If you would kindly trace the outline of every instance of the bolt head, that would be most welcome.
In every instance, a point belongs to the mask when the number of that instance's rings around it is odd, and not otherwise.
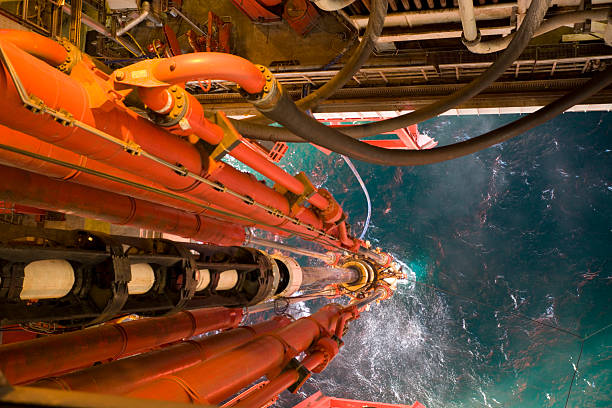
[[[125,77],[125,73],[121,71],[119,71],[115,74],[115,78],[120,81],[124,79]]]
[[[170,72],[171,71],[174,71],[176,68],[176,63],[172,62],[169,67]]]

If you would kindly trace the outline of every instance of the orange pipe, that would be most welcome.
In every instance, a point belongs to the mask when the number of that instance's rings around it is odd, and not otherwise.
[[[185,341],[154,351],[126,358],[56,377],[46,378],[38,381],[32,385],[36,387],[84,391],[109,394],[124,394],[144,384],[161,377],[192,366],[245,343],[257,336],[288,325],[291,321],[282,315],[265,322],[248,327],[240,327],[215,335]]]
[[[280,184],[294,194],[301,195],[304,190],[304,186],[299,180],[282,169],[257,152],[246,139],[239,137],[239,142],[228,154],[275,182]],[[219,126],[210,122],[205,116],[201,105],[193,95],[185,93],[180,98],[186,95],[188,107],[184,119],[189,123],[189,127],[174,126],[169,131],[180,136],[187,136],[193,133],[209,144],[216,145],[223,141],[223,132]],[[137,89],[143,102],[151,109],[161,114],[168,113],[177,101],[173,97],[167,88],[146,88],[142,87]],[[307,199],[319,209],[326,209],[330,203],[317,192]]]
[[[125,142],[132,142],[144,147],[151,153],[172,163],[179,163],[198,174],[203,170],[200,154],[192,145],[160,129],[130,110],[122,107],[107,97],[108,92],[98,83],[99,79],[91,69],[80,64],[74,68],[71,76],[67,76],[44,62],[20,50],[10,43],[2,42],[3,47],[28,93],[35,95],[53,109],[58,110],[62,109],[72,114],[74,118],[114,136]],[[63,126],[48,115],[32,113],[24,108],[11,79],[4,68],[0,70],[0,93],[3,103],[3,108],[0,112],[0,121],[3,125],[23,132],[47,142],[151,180],[155,180],[161,184],[176,190],[188,189],[195,184],[194,180],[178,175],[172,170],[141,156],[135,156],[125,151],[121,146],[78,128]],[[90,82],[90,88],[86,89],[76,78]],[[94,104],[102,105],[107,107],[91,108],[90,101]]]
[[[77,65],[70,77],[52,68],[40,60],[21,51],[12,44],[4,42],[3,46],[28,92],[42,99],[52,108],[67,110],[76,118],[124,140],[135,142],[152,154],[172,163],[180,163],[197,175],[205,172],[199,151],[192,145],[160,129],[130,110],[118,107],[101,109],[93,109],[89,106],[90,96],[84,87],[74,77],[84,76],[95,83],[98,79],[91,70]],[[246,203],[238,198],[219,192],[190,178],[178,175],[172,170],[141,156],[134,156],[124,151],[122,147],[77,128],[62,126],[47,115],[34,114],[24,108],[6,72],[3,68],[0,73],[0,96],[5,104],[0,112],[0,123],[92,159],[157,182],[174,191],[183,191],[201,200],[213,202],[225,209],[267,224],[280,225],[313,238],[318,235],[304,227],[290,224],[260,208]],[[226,186],[266,204],[282,210],[285,214],[289,213],[288,201],[285,197],[254,179],[245,178],[244,174],[229,166],[223,164],[209,176],[212,180],[220,181]],[[93,85],[88,88],[94,101],[101,97]],[[305,210],[298,217],[318,217],[310,210]],[[45,81],[40,81],[39,77],[45,77]],[[246,180],[248,184],[240,184]]]
[[[9,166],[54,178],[118,193],[200,214],[206,212],[204,208],[176,199],[167,197],[135,187],[112,181],[48,162],[5,150],[0,148],[0,163]],[[96,161],[48,143],[28,135],[0,125],[0,133],[2,137],[0,143],[23,150],[76,165],[107,174],[126,180],[170,192],[163,187],[143,178]],[[208,205],[211,203],[203,202],[202,204]]]
[[[82,367],[88,366],[98,361],[113,360],[196,335],[219,329],[238,326],[243,316],[242,309],[211,308],[188,311],[183,311],[168,317],[150,318],[122,323],[107,324],[83,330],[0,346],[0,369],[11,384],[19,384]]]
[[[238,84],[246,91],[251,94],[256,94],[262,92],[266,82],[264,75],[253,63],[241,57],[231,54],[212,52],[199,52],[176,56],[159,60],[153,69],[153,75],[157,80],[171,84],[180,84],[192,80],[227,80]]]
[[[16,70],[27,92],[41,99],[52,109],[68,111],[78,120],[97,128],[126,142],[135,143],[153,155],[161,158],[170,163],[179,163],[193,173],[207,175],[209,161],[203,161],[199,150],[191,144],[161,129],[122,105],[121,98],[106,80],[107,76],[96,69],[87,56],[74,67],[69,77],[38,59],[20,50],[12,43],[0,40],[5,51]],[[12,81],[4,68],[0,70],[0,98],[3,102],[3,108],[0,112],[0,123],[81,155],[146,179],[154,181],[173,191],[181,192],[200,200],[214,202],[217,206],[254,220],[254,224],[269,224],[273,226],[281,226],[311,239],[317,238],[318,234],[303,226],[295,225],[267,211],[228,194],[217,192],[213,189],[143,156],[135,156],[123,150],[123,147],[76,127],[69,127],[59,124],[48,115],[32,113],[23,107]],[[245,178],[242,172],[221,163],[216,169],[210,169],[209,178],[231,189],[289,214],[288,198],[252,178]],[[323,222],[312,210],[302,207],[294,216],[318,229]],[[338,239],[326,241],[331,245],[342,245]],[[304,220],[317,219],[316,225]]]
[[[54,66],[58,66],[65,62],[68,53],[64,47],[51,39],[32,32],[16,30],[0,29],[0,41],[6,41],[10,42],[29,54],[45,61],[49,64]]]
[[[137,226],[141,228],[157,231],[162,231],[218,245],[242,245],[245,239],[244,227],[211,218],[188,213],[180,210],[121,195],[76,184],[54,180],[49,178],[10,167],[0,166],[0,199],[54,211],[75,213],[84,217],[97,219],[115,224]]]
[[[323,307],[312,316],[300,319],[268,335],[261,336],[243,345],[219,355],[202,363],[159,379],[136,389],[127,395],[134,398],[156,399],[180,402],[192,402],[216,404],[226,399],[257,379],[276,370],[281,370],[294,354],[291,350],[297,353],[307,350],[320,336],[333,329],[333,324],[343,312],[341,306],[332,304]]]

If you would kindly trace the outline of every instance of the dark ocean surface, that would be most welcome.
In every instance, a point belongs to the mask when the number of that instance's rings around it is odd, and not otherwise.
[[[515,139],[473,155],[445,163],[413,168],[382,167],[354,161],[372,197],[372,221],[366,237],[404,262],[411,275],[392,299],[377,305],[350,326],[340,353],[324,373],[314,375],[297,397],[284,395],[278,405],[288,407],[318,390],[332,396],[395,403],[411,403],[417,400],[429,407],[612,407],[612,326],[612,293],[612,113],[568,113]],[[310,145],[294,145],[282,162],[289,171],[314,169],[313,182],[330,190],[349,213],[355,234],[360,234],[366,214],[365,199],[357,181],[339,155],[326,156]],[[469,138],[516,119],[519,115],[442,117],[423,123],[419,128],[443,145]]]

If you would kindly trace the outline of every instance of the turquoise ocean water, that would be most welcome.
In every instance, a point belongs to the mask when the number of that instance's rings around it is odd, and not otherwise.
[[[515,139],[482,152],[450,162],[420,167],[382,167],[354,161],[372,196],[372,221],[366,238],[397,256],[408,268],[412,278],[403,283],[393,299],[376,306],[351,326],[340,354],[324,373],[313,376],[298,396],[284,396],[279,405],[288,407],[317,390],[339,397],[399,403],[423,402],[427,407],[612,407],[612,317],[612,113],[568,113]],[[313,182],[330,190],[349,214],[355,233],[360,234],[366,214],[365,197],[350,170],[338,155],[325,156],[310,145],[294,145],[281,164],[289,171],[313,169]],[[514,115],[498,116],[440,117],[420,125],[420,130],[435,138],[442,145],[463,140],[518,118]]]

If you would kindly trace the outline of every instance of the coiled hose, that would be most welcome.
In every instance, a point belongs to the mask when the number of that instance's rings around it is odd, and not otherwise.
[[[342,133],[356,139],[388,132],[430,119],[472,98],[485,89],[505,72],[508,67],[520,56],[542,21],[548,8],[549,0],[533,0],[523,22],[509,45],[495,62],[480,76],[459,90],[441,100],[413,112],[389,119],[365,124],[343,127]],[[286,125],[286,121],[279,121],[285,128],[267,126],[236,120],[231,121],[238,132],[247,137],[254,139],[293,142],[302,142],[309,139],[304,137],[304,133],[312,132],[312,129],[297,131]],[[266,112],[261,111],[267,116],[274,120]]]

